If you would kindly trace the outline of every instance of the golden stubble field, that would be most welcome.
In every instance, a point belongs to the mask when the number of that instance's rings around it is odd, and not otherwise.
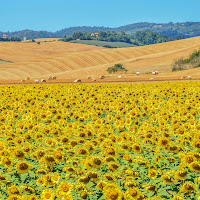
[[[130,71],[121,78],[120,81],[147,81],[152,77],[156,80],[179,80],[182,75],[190,75],[194,78],[200,78],[200,69],[192,69],[179,72],[171,72],[171,65],[175,59],[182,57],[186,57],[196,49],[200,49],[200,37],[195,37],[193,38],[170,42],[140,47],[113,49],[108,49],[100,47],[56,41],[48,42],[41,42],[40,44],[34,43],[0,43],[0,59],[13,62],[12,63],[0,65],[0,79],[1,83],[14,83],[28,76],[33,80],[36,78],[39,79],[46,78],[49,76],[57,76],[57,82],[72,82],[76,79],[79,78],[87,82],[87,77],[90,76],[96,78],[101,75],[106,75],[107,77],[104,81],[110,82],[119,80],[116,75],[109,75],[106,71],[107,68],[117,63],[121,63]],[[159,75],[153,76],[147,73],[155,70],[159,71]],[[135,73],[137,70],[142,74],[136,77]]]

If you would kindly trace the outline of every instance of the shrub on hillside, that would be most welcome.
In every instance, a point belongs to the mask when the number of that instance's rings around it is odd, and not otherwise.
[[[172,66],[172,71],[178,71],[187,69],[192,68],[196,68],[200,67],[200,50],[197,51],[196,49],[192,54],[189,55],[189,57],[184,59],[185,58],[181,58],[177,60],[176,60]]]
[[[115,73],[120,71],[123,72],[121,71],[126,72],[127,72],[127,69],[124,68],[122,64],[116,64],[112,67],[109,67],[107,70],[108,73]]]

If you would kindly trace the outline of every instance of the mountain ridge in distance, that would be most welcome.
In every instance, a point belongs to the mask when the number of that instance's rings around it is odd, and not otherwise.
[[[94,33],[92,32],[107,31],[122,32],[123,30],[126,34],[130,35],[134,35],[137,31],[148,30],[152,31],[169,36],[170,37],[184,36],[186,38],[198,36],[200,36],[200,22],[181,22],[175,23],[171,22],[167,23],[157,23],[142,22],[138,23],[135,23],[118,27],[114,28],[101,26],[97,27],[98,26],[79,26],[66,28],[55,32],[44,31],[24,30],[12,32],[1,32],[0,30],[0,35],[1,37],[4,33],[10,37],[17,37],[23,39],[24,36],[28,39],[47,38],[62,38],[65,36],[71,36],[74,32],[78,31],[85,32],[89,32]]]

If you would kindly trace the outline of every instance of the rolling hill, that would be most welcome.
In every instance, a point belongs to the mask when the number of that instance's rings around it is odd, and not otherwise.
[[[69,43],[58,41],[48,42],[44,42],[39,45],[36,43],[0,43],[0,59],[3,60],[13,62],[11,63],[4,63],[0,64],[0,80],[19,80],[29,76],[32,80],[35,78],[46,78],[53,75],[57,76],[58,80],[66,80],[68,79],[73,80],[77,78],[87,79],[87,75],[96,78],[100,75],[104,74],[111,78],[117,75],[110,75],[105,72],[107,68],[117,63],[122,63],[129,71],[129,73],[122,76],[129,78],[133,78],[136,80],[152,77],[147,73],[157,70],[160,72],[157,78],[162,77],[178,77],[180,80],[180,75],[192,74],[200,77],[200,68],[192,69],[179,72],[171,72],[171,65],[174,60],[182,57],[186,57],[196,49],[200,49],[200,37],[196,37],[187,39],[170,42],[139,47],[135,47],[115,49],[109,49],[88,45]],[[135,72],[137,71],[141,72],[141,76],[136,77]]]
[[[87,26],[71,27],[56,31],[56,32],[41,31],[25,30],[13,32],[0,32],[0,36],[4,34],[8,35],[10,37],[18,37],[22,39],[24,38],[22,37],[27,37],[27,39],[48,38],[62,38],[65,36],[71,36],[74,32],[78,31],[85,32],[91,32],[108,31],[112,31],[117,32],[119,33],[123,31],[127,34],[132,35],[141,30],[148,30],[152,31],[169,36],[170,37],[184,36],[186,38],[197,36],[200,36],[200,22],[192,22],[172,23],[173,22],[167,23],[154,23],[143,22],[139,23],[136,23],[118,27],[114,28],[106,27],[95,27]]]

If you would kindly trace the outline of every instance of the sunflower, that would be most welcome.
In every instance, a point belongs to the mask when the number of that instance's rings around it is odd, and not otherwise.
[[[12,195],[10,196],[5,200],[21,200],[21,197],[20,197],[16,195]]]
[[[55,158],[57,163],[64,162],[64,157],[63,153],[59,151],[55,151],[53,157],[54,155],[54,159]]]
[[[13,163],[11,159],[7,156],[3,156],[1,159],[2,164],[6,167],[9,168],[13,165]]]
[[[197,160],[198,161],[200,161],[200,153],[196,153],[198,152],[194,153],[193,154]]]
[[[175,177],[179,180],[185,180],[187,176],[188,172],[183,170],[179,171],[178,170],[175,174]]]
[[[113,172],[113,171],[117,170],[120,166],[116,163],[109,163],[108,165],[108,169]]]
[[[4,143],[2,142],[0,142],[0,151],[2,151],[5,147]]]
[[[87,154],[87,150],[83,148],[79,148],[78,150],[78,154],[81,155],[86,155]]]
[[[171,199],[174,200],[186,200],[184,198],[178,195],[176,195]]]
[[[23,192],[27,193],[31,193],[30,194],[35,192],[34,188],[33,188],[29,186],[22,186]]]
[[[16,186],[14,185],[12,186],[7,189],[8,195],[21,195],[20,189]]]
[[[80,191],[86,190],[86,189],[85,185],[81,184],[80,184],[76,186],[76,188],[79,192]]]
[[[65,167],[61,170],[65,172],[75,173],[76,171],[77,170],[73,167]]]
[[[37,159],[38,159],[42,158],[45,154],[45,151],[41,149],[40,148],[37,152],[36,150],[36,155]]]
[[[31,195],[29,198],[29,200],[38,200],[38,199],[36,195]]]
[[[157,177],[157,171],[152,169],[150,169],[148,175],[149,173],[149,177],[152,179],[156,179]]]
[[[194,139],[193,143],[192,144],[193,148],[197,148],[200,152],[200,139]]]
[[[44,175],[48,173],[47,172],[45,169],[38,169],[36,173],[37,176],[40,174]]]
[[[54,192],[52,190],[48,189],[44,190],[41,194],[41,200],[54,200],[55,196]]]
[[[167,138],[163,138],[159,140],[159,144],[161,147],[165,147],[169,144],[169,140]]]
[[[184,162],[188,165],[192,164],[191,163],[196,161],[196,159],[194,155],[190,153],[186,155],[185,155],[182,160],[184,161],[182,162]]]
[[[105,162],[110,162],[115,161],[115,158],[113,156],[109,156],[105,158],[104,161]]]
[[[59,173],[55,172],[57,173],[53,173],[52,177],[52,181],[55,185],[56,184],[59,182],[60,178]]]
[[[67,182],[61,182],[57,188],[56,195],[59,199],[60,198],[70,195],[71,191],[72,191],[73,185],[72,185]]]
[[[69,142],[69,138],[65,136],[64,135],[61,139],[61,141],[63,144],[67,144]]]
[[[30,165],[25,161],[18,161],[16,165],[16,170],[19,172],[17,173],[23,174],[21,173],[26,173],[31,169],[31,165]]]
[[[28,143],[29,144],[25,144],[24,147],[25,148],[23,148],[26,153],[30,153],[32,149],[30,144]]]
[[[45,181],[43,177],[39,177],[36,182],[36,184],[40,186],[44,186],[45,185]]]
[[[103,177],[105,179],[108,181],[114,182],[113,181],[116,179],[114,177],[109,174],[104,174]]]
[[[133,187],[137,187],[137,183],[134,181],[126,181],[124,185],[124,187],[131,187],[132,188]]]
[[[107,183],[103,181],[99,181],[97,185],[96,184],[97,189],[103,191],[107,184]]]
[[[92,181],[95,181],[99,179],[99,176],[97,172],[95,171],[91,171],[87,172],[86,176],[89,176]]]
[[[89,183],[90,179],[90,177],[86,176],[82,176],[84,177],[80,177],[78,181],[81,183],[85,183],[85,184]]]
[[[73,200],[73,197],[70,195],[68,195],[64,197],[60,200]]]
[[[24,135],[24,139],[27,141],[31,141],[32,139],[32,135],[29,133],[27,133]]]
[[[24,150],[16,149],[13,154],[14,154],[14,155],[17,159],[22,160],[25,158],[25,153],[22,151]]]
[[[200,163],[196,162],[192,162],[189,166],[192,172],[193,171],[200,173]]]
[[[136,153],[140,153],[142,151],[140,145],[139,144],[135,144],[132,146],[132,150]]]
[[[125,195],[127,199],[131,200],[138,199],[138,197],[139,197],[141,193],[137,187],[131,187],[133,188],[129,188],[126,192]]]
[[[121,191],[119,189],[115,184],[109,184],[111,185],[106,185],[103,191],[104,196],[106,200],[121,200],[123,196]]]
[[[3,179],[3,181],[8,179],[3,175],[0,174],[0,181],[2,181]]]
[[[183,193],[187,196],[196,191],[195,185],[191,182],[185,182],[180,189],[180,191],[178,192]]]
[[[51,165],[55,164],[55,160],[53,156],[51,155],[45,155],[43,159],[44,159],[44,161],[47,165]]]
[[[149,185],[146,187],[148,191],[153,192],[157,192],[157,187],[154,185]]]
[[[175,182],[175,180],[168,174],[164,174],[166,175],[162,175],[161,177],[164,181],[164,183],[171,184]]]
[[[103,162],[99,157],[93,157],[92,156],[91,161],[92,166],[98,169],[102,166]]]
[[[28,197],[25,195],[23,195],[19,197],[21,198],[19,199],[24,200],[28,200]]]
[[[173,153],[178,153],[179,151],[179,149],[177,145],[172,145],[168,147],[168,151],[172,152]]]
[[[83,191],[82,191],[80,195],[81,198],[83,199],[87,199],[88,195],[87,192]]]
[[[44,185],[46,186],[50,186],[49,185],[51,186],[54,185],[53,177],[52,174],[48,174],[42,177],[44,181]]]

